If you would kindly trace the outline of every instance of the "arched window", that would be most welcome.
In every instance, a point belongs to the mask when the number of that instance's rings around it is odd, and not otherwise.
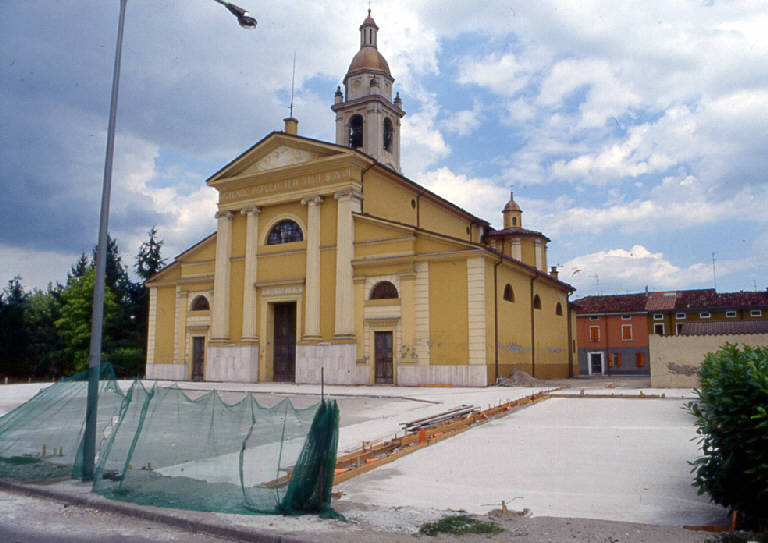
[[[383,140],[384,150],[391,151],[392,146],[393,132],[393,126],[392,122],[389,118],[385,118],[383,128]]]
[[[363,147],[363,117],[359,114],[355,114],[350,118],[349,125],[349,145],[352,149]]]
[[[503,296],[504,300],[508,301],[513,302],[515,301],[514,294],[514,292],[510,284],[506,284],[504,288],[504,292]]]
[[[539,296],[540,295],[535,295],[533,301],[533,305],[534,309],[541,309],[541,300]]]
[[[563,310],[562,305],[559,301],[556,305],[556,315],[562,316],[563,314]]]
[[[395,299],[399,298],[398,292],[394,284],[388,281],[381,281],[374,286],[371,291],[370,299]]]
[[[197,295],[192,301],[190,308],[191,311],[195,311],[208,310],[210,309],[209,303],[205,296],[201,295]]]
[[[303,234],[299,225],[295,222],[289,219],[286,219],[279,222],[273,227],[269,234],[267,241],[267,245],[273,245],[285,243],[303,241]]]

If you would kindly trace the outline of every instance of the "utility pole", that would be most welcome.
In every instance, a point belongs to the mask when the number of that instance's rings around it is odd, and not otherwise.
[[[123,34],[127,0],[121,0],[116,49],[114,63],[104,174],[100,214],[98,243],[96,248],[95,279],[93,300],[91,334],[89,348],[88,383],[82,473],[82,480],[93,480],[96,439],[96,427],[98,408],[98,395],[103,325],[106,257],[113,157],[114,151],[114,136],[116,120]],[[255,28],[257,21],[248,15],[247,11],[233,4],[220,0],[214,0],[226,7],[237,19],[242,28]]]

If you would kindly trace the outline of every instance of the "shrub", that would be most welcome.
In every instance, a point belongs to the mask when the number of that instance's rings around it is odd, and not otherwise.
[[[768,519],[768,347],[745,347],[741,351],[736,345],[726,344],[717,352],[707,354],[699,370],[700,388],[695,391],[701,400],[688,403],[688,408],[695,417],[703,455],[692,463],[695,476],[694,486],[698,487],[699,494],[708,493],[714,502],[746,515],[747,522],[753,525],[765,523]]]
[[[423,535],[434,536],[443,533],[458,535],[471,534],[494,534],[502,532],[504,530],[494,523],[482,521],[467,515],[450,515],[444,517],[437,521],[423,524],[420,528],[419,533]]]

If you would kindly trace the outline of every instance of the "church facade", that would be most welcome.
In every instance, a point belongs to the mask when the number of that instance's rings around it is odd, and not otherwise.
[[[369,15],[360,27],[360,51],[355,55],[331,108],[337,117],[335,144],[298,136],[298,120],[286,118],[284,132],[273,132],[211,176],[206,183],[219,193],[216,232],[187,250],[149,280],[150,305],[146,377],[155,379],[254,382],[284,381],[300,383],[421,385],[438,384],[484,386],[518,368],[541,378],[572,375],[575,346],[568,296],[574,288],[558,280],[555,268],[547,272],[547,236],[522,227],[522,211],[511,196],[503,210],[504,230],[494,230],[491,225],[403,176],[400,167],[400,120],[405,114],[386,60],[377,49],[377,25]]]

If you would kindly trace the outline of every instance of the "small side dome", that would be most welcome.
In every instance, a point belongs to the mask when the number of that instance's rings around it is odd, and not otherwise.
[[[512,191],[510,193],[510,198],[502,211],[504,227],[505,229],[522,227],[522,211],[519,205],[514,200]]]
[[[510,192],[510,199],[503,209],[504,212],[515,211],[521,211],[521,209],[518,204],[514,201],[513,196],[513,192]]]

